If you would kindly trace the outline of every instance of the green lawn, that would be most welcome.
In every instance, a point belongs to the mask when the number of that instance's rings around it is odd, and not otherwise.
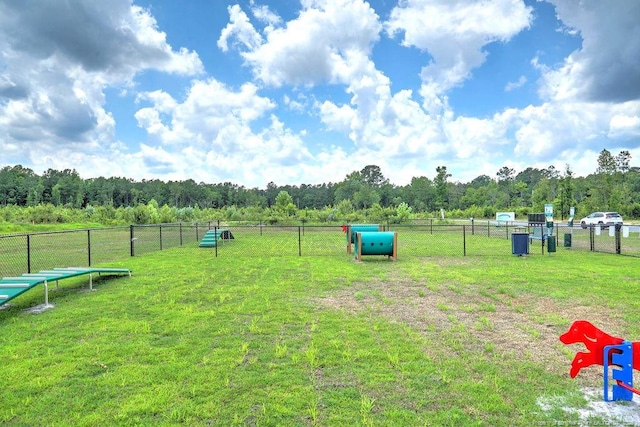
[[[238,235],[215,250],[193,246],[175,248],[104,264],[133,269],[133,277],[95,280],[95,292],[87,292],[85,279],[70,279],[49,294],[55,308],[35,316],[24,311],[42,302],[42,289],[31,291],[13,301],[12,307],[0,311],[0,356],[1,364],[0,421],[3,425],[187,425],[191,426],[228,425],[522,425],[556,421],[578,422],[578,415],[558,408],[542,409],[538,401],[552,399],[575,408],[585,406],[579,387],[602,387],[601,367],[586,368],[575,380],[568,377],[570,362],[579,347],[564,347],[557,338],[575,320],[584,317],[611,334],[640,341],[640,292],[636,258],[560,249],[551,256],[512,257],[509,239],[490,239],[494,256],[437,256],[418,251],[421,240],[404,238],[396,263],[381,257],[367,257],[359,264],[346,254],[344,234],[321,239],[301,251],[328,251],[331,255],[298,257],[297,234],[290,243],[256,232],[251,241]],[[441,246],[444,253],[459,242]]]

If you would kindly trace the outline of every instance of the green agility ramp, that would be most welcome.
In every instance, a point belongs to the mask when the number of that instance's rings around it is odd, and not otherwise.
[[[114,274],[118,275],[125,274],[131,276],[131,270],[118,268],[103,268],[81,267],[70,267],[66,268],[55,268],[52,270],[43,270],[36,273],[27,273],[17,277],[3,277],[0,281],[0,306],[43,283],[45,290],[45,306],[49,306],[48,299],[48,284],[55,281],[57,286],[59,280],[85,275],[89,275],[89,289],[93,290],[92,284],[93,274],[103,275],[104,274]]]
[[[207,231],[200,242],[199,247],[213,247],[217,246],[218,240],[222,239],[223,240],[227,240],[234,239],[234,237],[230,230],[226,229],[217,229],[215,230],[211,230]]]

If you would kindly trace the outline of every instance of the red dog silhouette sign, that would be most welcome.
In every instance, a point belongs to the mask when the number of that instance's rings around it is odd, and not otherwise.
[[[584,320],[577,320],[571,326],[568,331],[560,336],[560,341],[566,344],[583,343],[588,351],[586,352],[577,352],[571,364],[570,377],[575,378],[581,369],[595,364],[604,365],[604,347],[610,345],[618,345],[625,341],[621,338],[612,336],[599,329],[589,322]],[[640,370],[640,342],[632,342],[633,369]]]

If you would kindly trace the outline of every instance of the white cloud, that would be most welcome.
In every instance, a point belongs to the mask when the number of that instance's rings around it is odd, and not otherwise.
[[[422,77],[425,87],[422,92],[440,94],[459,85],[471,75],[471,71],[485,61],[486,53],[482,47],[497,41],[506,42],[531,24],[533,8],[525,6],[524,2],[515,0],[463,1],[438,0],[407,0],[394,8],[386,25],[387,33],[392,36],[403,33],[402,46],[414,47],[428,52],[433,61],[422,69]]]
[[[448,121],[444,124],[447,140],[450,145],[455,151],[456,157],[460,159],[475,159],[489,156],[500,149],[509,142],[506,136],[508,122],[506,123],[499,114],[490,119],[482,119],[471,117],[458,117],[452,121]]]
[[[283,98],[283,103],[291,110],[303,113],[305,112],[307,105],[306,100],[304,96],[300,96],[297,100],[291,98],[285,94]]]
[[[256,5],[254,0],[251,0],[251,10],[254,17],[259,20],[268,24],[268,29],[264,31],[270,31],[274,26],[279,25],[283,20],[266,5]]]
[[[598,0],[585,0],[578,2],[571,0],[546,0],[555,6],[558,17],[566,25],[582,37],[582,46],[566,58],[561,67],[544,72],[541,93],[546,99],[562,100],[575,99],[590,101],[621,102],[640,99],[640,13],[640,3],[636,0],[613,0],[605,2]]]
[[[140,95],[141,102],[149,101],[152,105],[140,109],[136,114],[139,126],[145,129],[157,142],[159,146],[145,146],[146,170],[161,169],[169,176],[197,175],[208,182],[228,181],[230,177],[247,185],[264,186],[266,177],[276,177],[280,180],[299,180],[302,164],[317,162],[302,142],[304,131],[297,135],[275,116],[268,113],[276,106],[272,101],[257,94],[257,87],[249,82],[236,90],[232,90],[214,79],[204,81],[194,81],[184,101],[177,101],[165,93],[156,92]],[[307,178],[320,181],[326,177],[325,165],[306,166],[309,171]]]
[[[229,39],[236,39],[245,49],[252,50],[257,48],[262,42],[262,38],[250,22],[249,18],[238,5],[234,5],[227,8],[230,16],[230,22],[222,31],[217,43],[218,47],[225,52],[229,49]]]
[[[505,87],[505,91],[508,92],[512,91],[521,87],[527,82],[527,78],[523,75],[522,74],[516,82],[508,82],[506,86]]]
[[[361,57],[367,57],[373,45],[378,38],[381,27],[374,10],[362,0],[330,0],[326,1],[303,1],[303,9],[296,19],[289,21],[283,28],[272,28],[267,32],[264,42],[238,6],[230,7],[231,21],[223,31],[217,44],[225,51],[229,40],[234,35],[244,47],[240,52],[252,69],[256,78],[268,85],[279,86],[284,84],[299,85],[311,85],[328,82],[348,82],[350,76],[358,72],[353,70],[362,64]]]
[[[448,164],[459,173],[470,168],[469,159],[488,158],[511,146],[518,159],[512,162],[545,162],[553,158],[554,150],[566,144],[570,151],[574,136],[582,137],[590,129],[594,135],[587,135],[594,140],[603,134],[594,123],[584,124],[590,117],[577,106],[567,113],[577,117],[562,133],[561,125],[552,122],[556,117],[548,110],[567,108],[548,105],[520,110],[506,110],[489,118],[457,117],[447,102],[446,92],[469,77],[473,68],[485,61],[484,45],[498,41],[505,42],[531,24],[531,9],[521,2],[504,0],[489,2],[409,1],[394,9],[386,26],[389,34],[404,33],[403,45],[428,50],[434,61],[423,69],[424,82],[417,100],[411,90],[401,90],[393,95],[389,79],[376,68],[370,57],[371,43],[377,40],[378,22],[374,13],[366,25],[357,26],[337,43],[334,32],[337,10],[332,2],[321,5],[314,1],[307,1],[298,18],[271,32],[259,47],[244,51],[243,55],[254,68],[255,76],[263,82],[277,86],[284,84],[316,84],[322,81],[343,84],[351,98],[348,104],[340,104],[327,100],[319,100],[316,105],[319,117],[329,130],[348,135],[353,144],[351,157],[360,161],[363,167],[369,162],[388,169],[395,182],[408,182],[415,171],[434,170],[437,165]],[[341,11],[344,18],[353,21],[352,12],[363,5],[357,1],[348,3],[352,8]],[[518,81],[507,85],[506,91],[526,84],[526,76],[521,76]],[[566,135],[566,140],[559,140],[557,135]],[[331,148],[325,155],[333,158]]]
[[[636,138],[640,137],[640,103],[635,103],[636,115],[629,115],[627,111],[613,115],[609,122],[609,131],[608,136],[611,138]]]
[[[175,144],[203,148],[215,143],[222,152],[240,148],[247,149],[251,139],[243,140],[238,137],[242,134],[249,134],[248,128],[251,122],[260,117],[275,106],[269,99],[257,95],[257,87],[250,83],[245,84],[236,92],[230,90],[214,78],[207,81],[194,80],[184,102],[180,103],[166,93],[158,91],[141,94],[138,99],[146,99],[153,104],[149,107],[141,108],[135,115],[139,125],[151,135],[155,136],[160,144],[170,145]],[[161,120],[161,115],[166,116],[166,121]],[[241,148],[237,144],[245,144]],[[225,142],[225,137],[230,139]]]
[[[43,0],[26,9],[21,2],[1,1],[0,9],[0,150],[9,149],[8,162],[23,162],[27,157],[35,164],[41,164],[43,159],[51,159],[51,165],[64,165],[61,169],[68,168],[70,159],[85,158],[88,164],[95,160],[94,155],[108,156],[115,142],[115,122],[111,113],[105,111],[105,87],[130,87],[136,74],[150,69],[183,75],[193,75],[204,71],[197,53],[183,49],[175,50],[166,42],[166,35],[157,28],[157,23],[147,10],[131,4],[131,0],[115,0],[107,3],[84,0],[71,0],[63,2]]]
[[[456,113],[447,96],[452,89],[461,86],[486,59],[485,47],[491,43],[506,43],[532,23],[532,8],[517,0],[456,1],[442,0],[405,0],[395,7],[384,25],[369,3],[362,0],[302,0],[300,13],[286,23],[273,10],[249,1],[248,15],[237,5],[229,7],[229,23],[221,29],[217,43],[221,51],[237,50],[253,73],[254,81],[230,86],[211,76],[200,76],[204,69],[196,52],[171,47],[150,12],[123,0],[108,2],[42,0],[33,14],[6,0],[0,0],[0,145],[6,162],[28,158],[34,167],[66,169],[72,165],[84,176],[125,176],[137,179],[156,177],[164,180],[231,181],[250,186],[263,186],[271,180],[281,184],[317,183],[342,180],[347,173],[375,163],[394,184],[406,184],[415,176],[434,176],[436,166],[446,165],[456,180],[470,180],[483,173],[493,177],[502,164],[519,169],[569,163],[579,175],[594,171],[598,152],[605,146],[612,151],[627,149],[635,156],[640,156],[637,139],[640,134],[640,102],[635,91],[637,55],[635,4],[614,0],[623,12],[606,9],[599,2],[552,0],[567,30],[584,38],[583,46],[557,65],[542,65],[536,58],[531,63],[540,74],[541,103],[475,117]],[[198,77],[180,90],[169,88],[137,93],[135,119],[147,136],[135,154],[117,138],[115,116],[105,109],[105,89],[112,88],[131,94],[136,92],[136,76],[146,70]],[[404,82],[390,80],[374,61],[374,49],[383,27],[396,43],[426,51],[421,86],[403,87]],[[286,121],[291,112],[311,123],[316,118],[323,129],[303,129]],[[528,83],[524,75],[504,87],[507,92]],[[602,27],[598,27],[597,16],[602,15]],[[307,139],[313,134],[313,149]],[[66,13],[52,14],[61,7]]]

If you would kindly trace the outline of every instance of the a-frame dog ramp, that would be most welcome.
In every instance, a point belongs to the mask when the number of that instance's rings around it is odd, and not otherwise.
[[[227,240],[234,239],[234,237],[230,230],[226,229],[217,229],[213,230],[208,230],[204,235],[198,247],[213,247],[217,246],[218,240],[222,239],[223,240]]]
[[[48,284],[55,281],[57,286],[59,280],[85,275],[89,275],[89,289],[92,290],[93,276],[95,274],[101,275],[105,274],[120,275],[125,274],[131,276],[131,270],[118,268],[103,268],[81,267],[70,267],[66,268],[55,268],[52,270],[43,270],[36,273],[29,273],[16,277],[3,277],[0,281],[0,306],[43,283],[45,290],[45,306],[49,306],[48,297]]]

